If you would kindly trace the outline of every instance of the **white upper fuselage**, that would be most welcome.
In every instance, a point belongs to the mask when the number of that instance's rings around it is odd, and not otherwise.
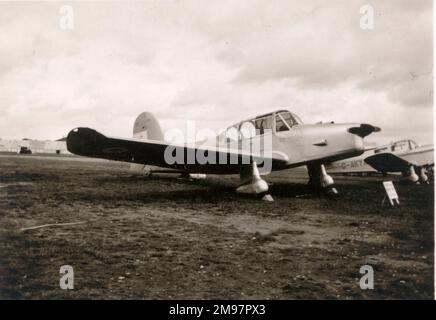
[[[209,145],[215,145],[220,149],[241,150],[245,152],[254,154],[261,152],[265,155],[270,154],[273,159],[279,159],[284,161],[286,165],[274,166],[273,171],[302,165],[308,162],[318,161],[324,163],[356,156],[363,152],[363,139],[355,134],[350,133],[348,129],[361,124],[339,124],[329,123],[305,124],[294,114],[286,110],[281,110],[242,121],[229,127],[213,141],[209,141],[201,146],[205,148]],[[261,147],[256,149],[256,145]]]

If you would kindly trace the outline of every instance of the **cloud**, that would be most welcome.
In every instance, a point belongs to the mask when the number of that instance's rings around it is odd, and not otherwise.
[[[359,29],[361,1],[276,1],[259,1],[219,1],[73,2],[75,30],[66,31],[59,28],[59,9],[62,4],[55,2],[18,3],[0,2],[0,110],[0,136],[14,138],[25,136],[39,138],[58,138],[76,126],[90,126],[111,135],[130,136],[134,117],[144,110],[154,112],[166,127],[184,126],[183,119],[197,120],[199,129],[206,127],[219,129],[245,118],[280,108],[290,108],[308,122],[325,121],[371,122],[385,128],[391,137],[405,127],[410,128],[410,136],[428,140],[432,131],[432,30],[431,1],[412,2],[391,0],[375,3],[375,30]]]
[[[302,89],[331,88],[347,81],[355,84],[357,88],[365,90],[384,91],[393,102],[408,106],[423,105],[432,106],[432,97],[428,95],[432,82],[432,35],[431,2],[427,1],[427,6],[421,4],[420,8],[415,8],[413,3],[396,3],[387,1],[375,4],[375,30],[362,30],[359,26],[359,10],[361,2],[351,1],[343,6],[325,6],[320,8],[318,4],[314,4],[310,15],[303,13],[295,21],[291,20],[286,24],[283,17],[290,16],[289,11],[284,8],[270,17],[270,23],[262,22],[246,34],[243,40],[236,34],[229,32],[224,38],[231,43],[244,42],[240,48],[226,47],[219,52],[219,58],[240,70],[235,81],[242,83],[265,83],[287,79],[294,80],[294,84]],[[425,73],[427,77],[421,77],[420,81],[410,82],[410,73],[421,74]],[[413,91],[411,98],[405,93],[408,89]]]

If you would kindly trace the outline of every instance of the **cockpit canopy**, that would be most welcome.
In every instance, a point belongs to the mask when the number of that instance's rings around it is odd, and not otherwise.
[[[218,137],[219,142],[229,143],[235,141],[252,138],[256,136],[260,136],[269,133],[273,133],[287,131],[291,130],[294,126],[302,124],[301,119],[296,115],[286,110],[281,110],[256,117],[255,118],[242,121],[228,128],[221,134]]]
[[[410,151],[415,149],[419,146],[418,145],[415,141],[408,139],[410,140],[403,140],[397,141],[391,144],[384,146],[375,149],[374,153],[391,152],[397,152]]]

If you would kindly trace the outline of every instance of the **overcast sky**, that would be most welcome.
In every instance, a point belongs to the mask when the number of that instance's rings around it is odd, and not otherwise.
[[[359,24],[362,15],[358,9],[368,1],[252,1],[168,1],[69,2],[74,10],[74,30],[63,30],[60,26],[60,7],[68,2],[0,2],[0,138],[23,138],[56,139],[66,135],[75,126],[89,126],[109,135],[131,137],[134,118],[143,111],[153,111],[166,129],[176,126],[183,129],[186,119],[195,120],[198,128],[220,129],[248,117],[282,108],[290,109],[308,123],[320,121],[351,122],[366,122],[382,127],[382,132],[377,134],[379,142],[402,138],[412,138],[422,143],[432,142],[433,98],[432,1],[428,0],[413,1],[387,0],[372,1],[374,12],[374,30],[363,30]]]

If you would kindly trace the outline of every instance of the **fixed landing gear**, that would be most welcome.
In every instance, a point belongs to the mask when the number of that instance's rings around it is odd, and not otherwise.
[[[426,169],[423,167],[416,167],[412,165],[411,164],[408,171],[402,173],[403,177],[405,181],[417,184],[429,184],[429,180]]]
[[[328,195],[334,195],[339,194],[337,190],[334,186],[334,181],[332,177],[327,173],[324,164],[310,164],[307,165],[309,177],[309,184],[314,190],[318,192],[322,192]]]
[[[411,165],[408,169],[408,170],[402,172],[402,181],[415,184],[429,184],[429,178],[428,173],[425,167],[421,166],[422,167],[418,166]]]
[[[251,165],[243,166],[240,173],[240,185],[236,188],[236,192],[242,194],[246,194],[259,195],[263,196],[262,200],[269,201],[274,201],[271,195],[267,194],[269,187],[266,181],[261,178],[256,162],[253,162]]]
[[[426,169],[424,167],[420,167],[419,170],[419,178],[421,183],[424,184],[429,184],[429,177],[428,177]]]
[[[415,184],[420,184],[420,178],[416,173],[415,168],[412,164],[411,166],[409,166],[408,170],[402,172],[402,179],[403,181]]]

